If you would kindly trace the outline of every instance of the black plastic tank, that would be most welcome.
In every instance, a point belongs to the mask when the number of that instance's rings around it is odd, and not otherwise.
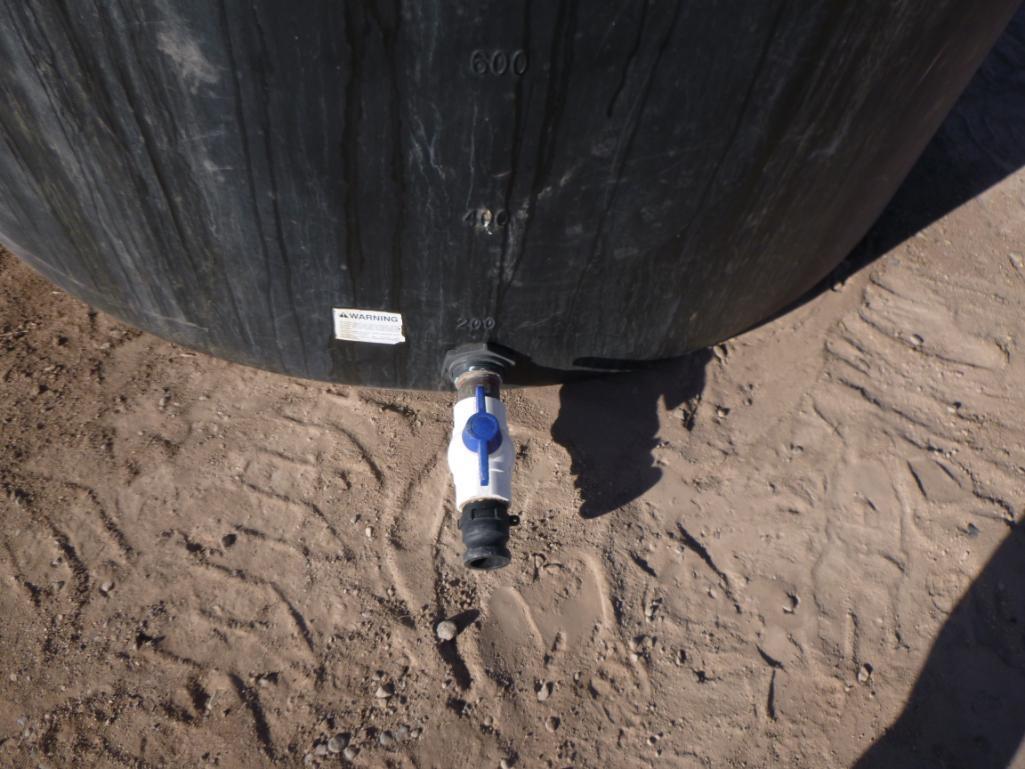
[[[384,386],[431,388],[451,385],[441,366],[447,350],[478,341],[498,345],[519,362],[505,377],[511,383],[556,381],[580,372],[624,369],[715,343],[763,320],[811,287],[851,250],[885,205],[1018,5],[1017,0],[623,0],[416,0],[385,2],[346,0],[149,0],[137,2],[4,1],[0,6],[0,242],[69,292],[126,322],[218,356],[303,377]]]

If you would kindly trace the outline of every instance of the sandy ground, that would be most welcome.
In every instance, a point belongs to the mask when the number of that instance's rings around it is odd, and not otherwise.
[[[447,767],[879,767],[1025,767],[1025,532],[1025,186],[1023,125],[1024,79],[995,58],[879,225],[830,286],[779,319],[706,353],[646,373],[508,394],[513,435],[519,447],[514,563],[496,574],[464,570],[444,458],[451,414],[449,395],[375,391],[294,381],[198,355],[131,330],[64,295],[6,255],[0,257],[0,762],[2,767]],[[454,642],[438,642],[433,627],[451,617],[461,629]]]

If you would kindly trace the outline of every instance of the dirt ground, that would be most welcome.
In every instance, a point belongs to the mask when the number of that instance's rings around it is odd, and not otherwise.
[[[101,316],[38,278],[5,253],[0,262],[0,767],[453,767],[939,767],[1025,767],[1025,531],[1025,170],[1025,70],[1005,66],[1022,37],[994,56],[883,219],[831,284],[781,318],[709,352],[641,374],[507,394],[513,435],[519,450],[513,565],[487,575],[464,570],[445,460],[451,396],[366,390],[291,380],[191,353]],[[433,627],[451,617],[461,629],[454,641],[439,642]]]

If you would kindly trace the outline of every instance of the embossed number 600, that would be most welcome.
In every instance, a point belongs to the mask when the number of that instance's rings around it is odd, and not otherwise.
[[[478,49],[472,52],[470,60],[470,68],[473,73],[480,76],[488,75],[499,76],[509,73],[519,76],[526,72],[528,63],[526,52],[520,49],[510,52],[499,49],[489,51]]]

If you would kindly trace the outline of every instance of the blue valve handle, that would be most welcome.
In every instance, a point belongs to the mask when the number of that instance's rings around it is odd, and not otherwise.
[[[502,444],[501,428],[498,420],[494,415],[487,412],[486,399],[486,394],[484,386],[478,385],[475,392],[476,398],[476,412],[469,417],[462,432],[462,440],[467,449],[476,453],[479,459],[480,486],[485,486],[489,485],[489,455],[497,450]]]

